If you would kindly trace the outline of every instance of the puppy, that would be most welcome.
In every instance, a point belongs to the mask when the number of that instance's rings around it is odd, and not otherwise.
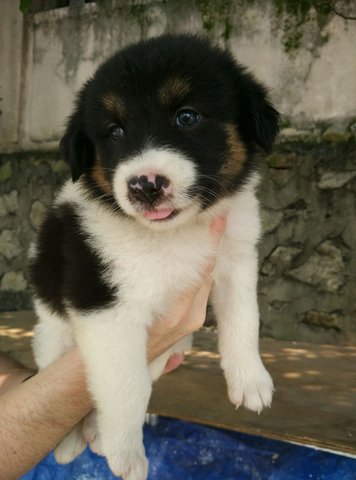
[[[257,269],[256,244],[260,234],[259,212],[255,192],[258,181],[253,155],[257,145],[269,151],[277,134],[279,116],[268,100],[266,89],[226,52],[198,37],[186,35],[166,35],[129,46],[105,62],[81,90],[61,144],[62,154],[71,167],[72,178],[59,194],[40,231],[31,256],[30,267],[35,307],[39,320],[35,330],[34,351],[39,368],[44,368],[74,344],[78,345],[85,363],[89,387],[97,408],[97,415],[88,417],[84,427],[93,449],[105,455],[112,471],[126,480],[146,480],[148,468],[142,441],[142,427],[153,381],[161,374],[170,354],[189,348],[190,339],[184,339],[150,365],[146,361],[147,328],[177,302],[179,292],[200,282],[207,259],[212,255],[213,244],[209,241],[209,226],[213,217],[227,211],[227,227],[216,262],[212,300],[218,323],[221,362],[231,402],[257,412],[271,403],[273,383],[260,358],[258,349],[259,315],[256,295]],[[83,450],[82,425],[78,425],[55,450],[59,462],[69,462]]]

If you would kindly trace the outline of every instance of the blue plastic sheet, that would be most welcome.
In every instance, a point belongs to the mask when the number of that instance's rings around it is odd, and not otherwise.
[[[298,480],[356,480],[356,459],[346,457],[288,443],[270,440],[262,438],[165,418],[160,418],[156,426],[145,425],[144,436],[146,452],[150,462],[149,480]],[[20,479],[25,480],[118,480],[111,473],[104,458],[95,455],[88,448],[74,461],[70,464],[63,466],[57,464],[52,454],[47,457],[35,468]]]

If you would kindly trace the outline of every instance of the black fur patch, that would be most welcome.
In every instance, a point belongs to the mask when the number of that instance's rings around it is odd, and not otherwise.
[[[87,311],[108,306],[117,300],[117,289],[111,287],[104,281],[103,276],[106,267],[88,242],[88,238],[81,228],[75,208],[68,203],[53,208],[40,230],[37,243],[37,254],[30,264],[30,277],[36,296],[46,303],[53,312],[66,317],[66,303],[81,311]]]

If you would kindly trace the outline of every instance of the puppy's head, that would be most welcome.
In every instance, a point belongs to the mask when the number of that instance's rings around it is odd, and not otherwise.
[[[205,210],[236,191],[246,179],[253,168],[252,153],[257,145],[269,151],[278,131],[278,114],[269,102],[265,88],[260,84],[225,51],[211,45],[206,40],[193,36],[182,35],[176,36],[166,35],[127,47],[103,64],[80,92],[76,107],[61,143],[62,151],[71,168],[73,181],[81,180],[92,194],[111,205],[117,211],[153,228],[170,228]]]

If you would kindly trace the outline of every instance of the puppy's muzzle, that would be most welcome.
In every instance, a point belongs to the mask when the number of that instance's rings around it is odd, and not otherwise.
[[[163,200],[165,196],[167,189],[170,183],[169,179],[163,176],[159,175],[143,175],[139,177],[135,176],[129,179],[128,184],[129,195],[131,200],[140,202],[151,205],[151,204],[156,203]]]

